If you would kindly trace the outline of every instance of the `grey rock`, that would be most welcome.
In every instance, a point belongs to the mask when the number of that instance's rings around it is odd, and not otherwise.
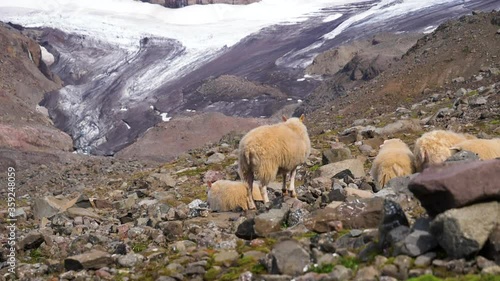
[[[375,133],[379,135],[386,136],[404,132],[414,132],[419,131],[422,129],[420,123],[419,125],[419,120],[413,119],[408,119],[404,120],[399,120],[393,123],[388,124],[385,126],[381,128],[376,128]]]
[[[183,225],[182,221],[168,221],[166,222],[161,222],[158,224],[158,228],[163,231],[163,233],[168,241],[175,241],[177,238],[182,236],[183,232]]]
[[[481,270],[481,274],[486,275],[490,275],[499,276],[500,274],[500,266],[496,265],[495,266],[484,268]]]
[[[496,263],[493,261],[487,259],[481,256],[477,256],[476,259],[476,263],[479,269],[483,269],[489,267],[496,266]]]
[[[470,106],[473,107],[477,107],[487,104],[487,100],[486,97],[485,97],[482,96],[478,97],[474,99],[470,102]]]
[[[223,251],[219,251],[221,252],[215,254],[214,257],[215,262],[226,264],[230,264],[233,261],[238,259],[239,255],[239,254],[237,251],[233,250],[227,250]]]
[[[380,281],[398,281],[398,279],[390,276],[381,276],[379,280]]]
[[[174,277],[166,276],[162,276],[158,277],[155,281],[176,281],[179,279],[172,278]]]
[[[90,210],[85,208],[75,207],[71,207],[66,210],[66,214],[71,218],[74,218],[78,216],[84,217],[88,217],[96,219],[100,219],[100,216]]]
[[[402,246],[401,245],[402,243],[410,233],[410,228],[404,225],[400,225],[395,228],[389,231],[385,237],[382,245],[385,247],[389,247],[394,249],[394,253],[392,254],[398,254],[403,251],[401,250]]]
[[[331,203],[333,201],[345,201],[346,197],[346,191],[342,188],[339,186],[341,188],[335,188],[331,189],[328,193],[323,193],[321,197],[321,202],[325,204]]]
[[[286,221],[288,227],[294,226],[302,222],[303,222],[304,218],[308,213],[309,215],[309,211],[303,208],[292,208],[288,214]]]
[[[237,227],[237,229],[235,235],[239,238],[243,239],[250,240],[257,238],[258,236],[254,228],[255,222],[254,218],[250,218],[241,222]]]
[[[353,280],[356,281],[378,281],[380,276],[380,272],[374,267],[372,266],[368,266],[366,267],[360,268],[357,273]]]
[[[142,255],[133,253],[131,253],[121,256],[119,256],[117,261],[119,265],[123,266],[124,267],[133,267],[144,260],[144,258]]]
[[[453,78],[452,81],[454,83],[461,83],[465,81],[465,78],[463,77],[456,77],[458,78]]]
[[[318,178],[313,178],[311,182],[311,187],[316,188],[322,191],[323,192],[331,190],[333,182],[331,178],[329,177],[316,177]]]
[[[328,277],[332,279],[334,281],[338,281],[349,280],[353,275],[353,274],[352,270],[342,265],[336,265],[332,271],[332,272],[328,274]]]
[[[328,164],[321,167],[317,170],[317,176],[324,177],[332,177],[342,171],[347,169],[350,170],[354,177],[360,177],[365,176],[365,172],[363,162],[358,159],[350,159]]]
[[[304,249],[300,243],[294,240],[284,240],[275,244],[271,252],[273,259],[273,266],[272,273],[285,274],[285,275],[296,276],[303,274],[304,268],[310,264],[310,257],[308,252]]]
[[[36,249],[37,248],[44,242],[44,237],[40,232],[36,231],[32,231],[26,235],[18,244],[17,247],[22,250]]]
[[[257,235],[264,237],[268,236],[271,233],[280,231],[283,224],[288,214],[288,208],[284,207],[280,209],[272,209],[265,213],[259,215],[255,217],[255,222],[254,229]]]
[[[177,183],[177,181],[172,175],[163,173],[154,173],[150,175],[147,180],[153,180],[151,179],[157,180],[162,183],[162,185],[166,187],[171,188],[175,187]]]
[[[387,264],[383,266],[381,270],[381,275],[383,276],[387,276],[395,278],[398,278],[399,276],[399,270],[397,266],[393,264]]]
[[[323,151],[322,156],[322,164],[324,165],[332,163],[338,162],[352,158],[351,152],[349,148],[345,147],[339,147],[337,148],[332,148],[328,150]]]
[[[259,275],[259,280],[266,281],[289,281],[293,279],[293,277],[289,275],[285,275],[267,274],[263,274]]]
[[[79,255],[69,257],[64,260],[64,266],[66,270],[71,270],[92,269],[99,269],[103,267],[107,266],[113,263],[113,259],[111,257],[108,253],[97,250],[92,250]]]
[[[206,273],[205,267],[207,263],[206,261],[198,261],[200,262],[196,262],[187,264],[185,269],[184,272],[185,275],[202,275]]]
[[[57,199],[53,197],[47,197],[43,198],[36,198],[33,202],[33,214],[35,218],[40,219],[43,217],[50,218],[59,213],[62,208],[62,206],[64,203]]]
[[[431,232],[436,238],[440,246],[447,252],[448,256],[455,259],[468,257],[473,254],[477,253],[484,245],[495,226],[500,219],[500,202],[490,202],[488,203],[482,203],[458,209],[451,209],[437,216],[431,224]]]
[[[436,239],[430,232],[422,230],[416,230],[411,233],[404,239],[403,244],[401,251],[404,254],[408,255],[412,257],[416,257],[421,255],[437,247],[438,243]]]
[[[404,212],[399,204],[391,200],[385,199],[383,202],[383,211],[382,216],[379,227],[379,233],[380,237],[379,241],[380,245],[384,248],[391,244],[398,241],[390,240],[396,237],[389,237],[389,233],[394,229],[401,226],[409,227],[409,223]],[[404,228],[400,228],[401,230],[397,233],[404,234]]]
[[[412,263],[412,259],[409,257],[405,255],[400,255],[395,258],[393,263],[398,267],[399,271],[399,279],[404,280],[408,279],[408,272],[410,268]]]
[[[500,264],[500,224],[497,224],[495,228],[492,231],[485,246],[484,247],[484,252],[485,256],[492,260],[493,260],[498,264]]]
[[[208,164],[214,164],[223,162],[225,159],[225,155],[221,153],[215,153],[209,157],[205,163]]]
[[[462,150],[458,152],[452,155],[452,156],[445,160],[445,162],[449,162],[464,161],[478,160],[480,159],[478,155],[475,153],[470,151]]]
[[[435,252],[429,252],[427,253],[426,253],[417,257],[414,262],[414,265],[418,267],[427,267],[431,265],[433,260],[437,255]]]
[[[467,95],[467,90],[463,88],[461,88],[457,90],[454,95],[456,96],[454,97],[461,97],[465,95],[466,93]]]

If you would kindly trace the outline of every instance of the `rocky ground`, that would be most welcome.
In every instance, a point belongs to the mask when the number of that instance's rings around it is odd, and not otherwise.
[[[22,152],[3,148],[0,168],[5,172],[10,165],[16,168],[17,198],[15,208],[17,276],[21,280],[334,280],[500,280],[500,201],[498,189],[498,160],[484,161],[473,160],[474,155],[457,155],[442,167],[391,181],[388,186],[380,190],[367,173],[383,139],[399,137],[411,146],[423,132],[436,128],[448,128],[486,138],[499,137],[500,66],[498,46],[500,42],[500,16],[497,12],[467,16],[442,26],[433,33],[425,36],[400,60],[372,80],[344,85],[345,91],[339,98],[308,115],[306,124],[310,128],[313,152],[297,174],[298,198],[281,197],[279,182],[273,183],[269,193],[272,203],[268,208],[258,203],[259,211],[214,213],[205,203],[207,181],[237,178],[237,146],[243,133],[232,133],[201,148],[191,150],[166,163],[75,155],[70,153]],[[9,247],[0,249],[0,272],[5,280],[15,280],[8,273]],[[0,215],[4,220],[10,217],[6,200],[1,200]],[[3,245],[7,245],[9,232],[6,224],[2,224],[0,234]],[[433,188],[436,181],[444,187],[444,191]],[[319,89],[326,89],[336,80],[330,80]],[[1,189],[1,198],[7,198],[7,189]],[[9,182],[2,171],[0,182]],[[308,112],[307,103],[299,109]]]

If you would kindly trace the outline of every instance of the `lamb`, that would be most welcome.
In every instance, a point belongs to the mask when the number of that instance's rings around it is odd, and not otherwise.
[[[370,173],[382,189],[389,180],[396,177],[409,175],[415,173],[414,156],[409,147],[400,139],[390,139],[385,141],[380,147],[381,148],[374,160],[372,166]]]
[[[463,141],[457,144],[451,148],[452,152],[457,152],[463,150],[474,152],[478,155],[480,159],[485,160],[492,159],[500,157],[500,139],[474,139]]]
[[[213,183],[207,182],[208,187],[207,196],[207,201],[210,207],[214,211],[236,211],[238,207],[244,210],[248,210],[247,203],[247,187],[245,182],[239,181],[219,180]],[[257,183],[253,183],[253,199],[259,201],[263,200],[260,193]]]
[[[474,136],[466,134],[461,134],[445,130],[435,130],[423,134],[415,143],[414,151],[416,171],[421,171],[428,165],[435,164],[443,162],[452,155],[451,147],[459,143],[468,139],[474,139]]]
[[[287,195],[286,181],[287,173],[290,172],[290,186],[288,190],[293,197],[297,197],[294,184],[297,166],[306,161],[310,154],[311,148],[310,141],[306,127],[303,123],[304,115],[299,118],[287,118],[283,116],[283,122],[271,125],[265,125],[255,128],[247,133],[240,142],[239,147],[239,174],[242,180],[247,181],[248,209],[255,209],[255,204],[251,197],[254,178],[258,179],[261,183],[260,191],[265,204],[269,202],[267,191],[267,185],[276,178],[277,173],[283,175],[283,195]]]

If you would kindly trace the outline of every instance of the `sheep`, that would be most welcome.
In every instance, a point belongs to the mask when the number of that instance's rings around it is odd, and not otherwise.
[[[428,165],[435,164],[443,162],[452,155],[450,148],[460,142],[470,139],[476,138],[472,135],[456,133],[452,131],[440,130],[435,130],[423,134],[415,143],[414,151],[416,171],[420,172]]]
[[[463,150],[474,152],[478,155],[480,159],[485,160],[492,159],[500,157],[500,139],[472,139],[460,142],[451,148],[452,152],[457,152]]]
[[[207,183],[208,187],[207,194],[207,201],[212,211],[235,211],[239,207],[244,210],[248,210],[247,203],[247,187],[245,182],[239,181],[219,180],[213,183],[209,181]],[[259,188],[257,183],[253,183],[253,199],[259,201],[263,200],[261,196]]]
[[[311,150],[310,141],[306,127],[303,123],[304,115],[299,118],[294,117],[288,119],[283,116],[283,122],[271,125],[264,125],[253,129],[246,134],[241,140],[239,146],[239,152],[238,167],[240,178],[247,182],[248,206],[249,209],[255,209],[255,204],[250,196],[253,185],[254,177],[261,182],[260,190],[265,204],[269,202],[267,191],[267,185],[276,178],[277,173],[283,175],[283,185],[282,189],[283,195],[287,195],[286,180],[288,171],[290,174],[290,186],[288,189],[292,197],[297,197],[294,184],[297,166],[306,161],[310,154]]]
[[[415,173],[414,155],[408,146],[401,140],[396,138],[394,139],[385,140],[383,144],[379,147],[381,148],[374,160],[372,166],[370,173],[382,189],[389,180],[396,177],[409,175]]]

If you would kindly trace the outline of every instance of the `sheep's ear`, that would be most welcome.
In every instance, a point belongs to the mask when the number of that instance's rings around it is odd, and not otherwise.
[[[284,115],[282,115],[282,121],[285,122],[287,121],[287,117]]]
[[[208,190],[209,189],[212,187],[212,182],[211,181],[207,181]]]
[[[299,119],[302,123],[303,122],[305,118],[305,116],[306,115],[302,114]]]

